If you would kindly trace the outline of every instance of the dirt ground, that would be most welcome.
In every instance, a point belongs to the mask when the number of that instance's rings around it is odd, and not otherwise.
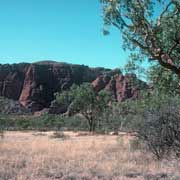
[[[54,132],[34,132],[30,131],[28,132],[5,132],[3,137],[0,140],[0,180],[53,180],[57,179],[64,180],[96,180],[100,179],[105,180],[125,180],[129,179],[136,180],[165,180],[163,179],[172,180],[180,180],[180,162],[176,160],[168,160],[156,161],[150,153],[145,152],[138,148],[133,147],[131,143],[134,137],[129,134],[122,133],[118,136],[104,135],[91,135],[81,132],[66,132],[58,134],[54,134]]]

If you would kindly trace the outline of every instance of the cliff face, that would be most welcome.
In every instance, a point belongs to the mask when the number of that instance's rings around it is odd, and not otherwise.
[[[94,88],[97,92],[103,89],[104,89],[112,93],[112,94],[117,101],[120,102],[124,101],[128,99],[137,99],[139,96],[140,89],[141,90],[148,88],[147,84],[136,77],[136,75],[132,74],[128,74],[124,75],[120,74],[115,74],[114,76],[104,75],[100,75],[96,80],[92,82],[92,84]]]
[[[50,106],[50,102],[54,99],[54,93],[58,91],[64,90],[70,87],[73,83],[78,84],[85,82],[91,82],[96,79],[99,75],[104,73],[110,71],[109,69],[99,68],[90,68],[86,66],[80,65],[74,65],[62,63],[51,62],[45,61],[47,62],[42,62],[30,64],[26,63],[9,65],[8,64],[4,65],[0,65],[0,95],[14,100],[18,100],[22,105],[29,108],[33,111],[37,111]]]
[[[66,90],[73,84],[80,84],[84,82],[91,82],[97,92],[98,91],[105,89],[112,92],[114,96],[118,101],[122,101],[128,98],[137,98],[140,86],[132,86],[130,83],[137,81],[137,78],[133,75],[129,75],[123,76],[119,70],[113,70],[102,68],[90,68],[86,66],[80,65],[74,65],[62,63],[53,62],[49,61],[40,62],[31,64],[25,63],[9,65],[0,65],[0,95],[11,99],[19,101],[23,106],[27,107],[33,111],[38,111],[43,109],[49,107],[51,102],[54,98],[54,93],[58,91]],[[146,84],[141,82],[144,86]]]
[[[27,68],[28,65],[26,64],[15,64],[11,65],[5,64],[7,65],[0,65],[0,96],[4,96],[11,99],[18,100],[21,94],[22,88],[23,88],[23,84],[25,76],[25,72]]]

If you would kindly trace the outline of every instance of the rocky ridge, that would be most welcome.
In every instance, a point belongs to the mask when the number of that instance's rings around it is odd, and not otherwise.
[[[69,88],[73,84],[81,84],[84,82],[91,82],[94,88],[97,92],[103,89],[111,92],[117,101],[123,101],[127,99],[133,99],[138,98],[139,90],[147,87],[146,83],[145,83],[140,80],[138,80],[136,76],[132,74],[123,75],[118,68],[114,70],[102,68],[90,68],[87,66],[81,65],[77,65],[62,63],[51,61],[40,61],[42,62],[32,63],[33,64],[26,63],[14,64],[10,65],[8,64],[0,65],[0,96],[1,96],[18,101],[23,106],[31,110],[32,112],[39,111],[50,106],[51,103],[54,99],[54,92],[60,92]]]

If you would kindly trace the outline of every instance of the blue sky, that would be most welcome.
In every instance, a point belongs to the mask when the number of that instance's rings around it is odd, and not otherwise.
[[[98,0],[26,0],[6,0],[1,1],[0,10],[0,20],[1,24],[0,33],[0,63],[8,63],[33,62],[43,60],[53,60],[79,64],[83,64],[95,67],[99,66],[113,68],[123,66],[128,58],[128,53],[123,51],[122,46],[120,33],[116,29],[112,29],[110,36],[103,36],[102,32],[103,24],[101,14],[102,16],[101,6]]]

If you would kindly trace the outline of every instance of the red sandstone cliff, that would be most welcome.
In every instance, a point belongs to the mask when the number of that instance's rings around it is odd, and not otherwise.
[[[25,63],[9,65],[0,65],[0,95],[11,99],[18,100],[23,106],[27,107],[33,111],[38,111],[43,109],[49,107],[51,102],[54,98],[54,94],[55,92],[68,89],[72,84],[80,84],[84,82],[91,82],[95,90],[98,91],[105,89],[112,92],[117,101],[122,101],[129,98],[137,98],[138,96],[139,89],[143,88],[147,85],[139,80],[133,75],[127,75],[123,76],[118,69],[114,70],[107,69],[103,68],[90,68],[86,66],[82,65],[73,65],[64,63],[60,63],[48,61],[36,63],[31,64]]]

